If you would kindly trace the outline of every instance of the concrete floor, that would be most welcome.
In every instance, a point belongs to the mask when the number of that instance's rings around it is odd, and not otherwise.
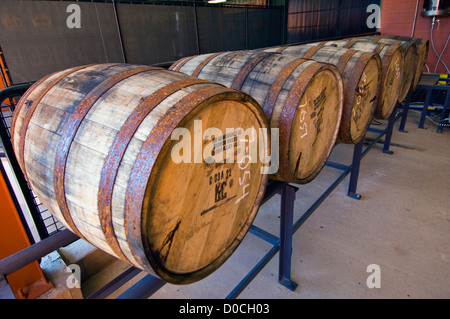
[[[390,155],[381,152],[382,144],[376,144],[362,160],[357,191],[363,196],[359,201],[346,196],[348,175],[293,236],[292,268],[291,279],[300,285],[295,291],[291,291],[278,283],[278,254],[272,259],[239,296],[239,298],[281,298],[285,299],[324,298],[450,298],[450,129],[445,129],[442,134],[436,133],[436,126],[427,120],[425,130],[416,128],[419,118],[418,112],[410,112],[406,126],[408,133],[397,132],[399,121],[395,125],[391,148],[394,154]],[[248,234],[236,251],[225,264],[210,276],[194,284],[182,286],[166,284],[150,298],[225,298],[258,262],[272,246],[252,234]],[[296,220],[328,187],[341,172],[335,169],[325,168],[313,182],[299,186],[295,203]],[[280,196],[277,195],[262,206],[254,224],[278,236]],[[339,144],[333,152],[332,159],[343,164],[350,164],[353,146]],[[366,269],[372,264],[379,265],[381,288],[368,288],[367,278],[373,274]],[[373,133],[368,133],[367,137],[374,137]]]

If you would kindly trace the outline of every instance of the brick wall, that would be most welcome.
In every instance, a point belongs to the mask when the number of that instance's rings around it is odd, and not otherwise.
[[[380,30],[381,34],[390,35],[411,36],[412,29],[414,21],[414,16],[416,5],[416,0],[383,0],[381,9]],[[416,22],[414,30],[413,37],[426,39],[430,40],[430,47],[427,64],[433,74],[438,58],[431,47],[431,17],[422,17],[421,13],[423,9],[423,4],[425,0],[419,0]],[[436,51],[440,54],[450,33],[450,17],[437,17],[436,22],[434,27],[433,38]],[[450,70],[450,42],[442,58]],[[437,69],[437,73],[448,73],[443,65],[440,63]]]

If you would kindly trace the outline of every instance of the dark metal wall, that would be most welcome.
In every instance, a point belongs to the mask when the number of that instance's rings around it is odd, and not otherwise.
[[[0,0],[0,44],[13,84],[34,81],[52,72],[69,67],[90,63],[123,62],[138,64],[167,64],[186,56],[219,51],[249,49],[282,44],[282,29],[283,7],[248,7],[210,6],[197,2],[184,2],[160,3],[104,1],[99,2],[35,0]],[[72,13],[67,11],[69,4],[78,4],[80,9],[81,28],[69,28],[66,23]]]
[[[81,28],[68,28],[66,22],[70,14],[66,12],[67,6],[72,2],[1,0],[0,5],[0,43],[10,74],[13,83],[18,83],[34,81],[52,72],[73,66],[90,63],[121,62],[120,45],[116,30],[113,9],[111,4],[101,3],[77,3],[81,10]]]
[[[287,17],[287,43],[303,42],[348,36],[373,32],[377,30],[367,26],[367,19],[372,12],[367,12],[367,7],[371,4],[376,4],[381,6],[381,0],[288,0]]]

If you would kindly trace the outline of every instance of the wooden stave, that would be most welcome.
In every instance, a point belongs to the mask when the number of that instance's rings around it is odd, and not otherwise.
[[[55,216],[70,230],[78,234],[85,239],[114,256],[120,258],[137,267],[159,276],[169,282],[180,284],[187,284],[201,279],[208,275],[220,266],[231,254],[237,247],[250,226],[255,216],[264,194],[264,189],[268,179],[267,176],[262,176],[258,193],[248,220],[245,226],[240,233],[238,238],[233,242],[233,246],[228,249],[226,253],[222,253],[214,262],[198,271],[187,274],[177,274],[173,275],[164,271],[165,270],[152,260],[143,261],[142,259],[152,257],[148,251],[138,253],[132,252],[134,256],[134,260],[127,259],[130,256],[123,256],[110,247],[103,245],[99,245],[96,241],[84,236],[84,232],[66,220],[62,214],[57,212],[54,204],[49,204],[47,200],[41,201],[51,210],[52,214],[56,211]],[[206,81],[188,77],[177,73],[158,68],[139,66],[132,66],[137,68],[141,68],[143,72],[154,70],[161,72],[169,72],[183,79],[187,78],[191,81],[196,82],[191,86],[209,85],[217,91],[205,96],[205,100],[199,104],[204,105],[209,101],[224,98],[239,102],[243,101],[255,107],[255,114],[265,127],[268,128],[267,122],[256,101],[244,93],[231,90],[219,85]],[[16,140],[21,137],[20,133],[24,131],[27,133],[29,128],[24,125],[23,119],[29,110],[29,96],[33,99],[38,95],[42,95],[42,91],[49,91],[53,88],[46,87],[45,84],[49,84],[56,85],[55,77],[65,74],[66,70],[64,70],[50,75],[31,88],[26,93],[18,104],[13,120],[12,138]],[[29,179],[29,181],[35,191],[39,189],[39,185],[36,184],[34,179]],[[23,168],[25,172],[31,169],[26,162]],[[19,148],[17,141],[15,149],[16,153],[20,154]],[[104,64],[112,67],[117,66],[123,66],[118,64]],[[29,118],[34,118],[39,114],[30,114]],[[67,73],[71,73],[75,71],[68,68]],[[136,221],[129,221],[129,224],[136,223]],[[82,68],[94,67],[90,65]],[[48,99],[48,96],[44,95],[44,99]],[[28,142],[27,145],[32,143]]]
[[[362,140],[370,125],[372,118],[375,113],[377,104],[378,96],[372,106],[367,106],[370,110],[370,115],[363,125],[363,128],[358,136],[352,136],[351,131],[351,121],[352,113],[359,81],[370,59],[376,59],[379,71],[377,89],[376,97],[378,94],[381,81],[381,60],[378,54],[369,52],[358,55],[358,58],[355,63],[355,68],[348,64],[349,60],[355,56],[356,50],[341,48],[333,49],[333,53],[338,55],[339,59],[332,61],[326,61],[326,57],[321,57],[318,55],[325,53],[325,56],[330,50],[325,46],[325,42],[313,43],[301,45],[295,45],[273,48],[266,50],[270,52],[274,50],[280,53],[295,56],[301,58],[309,58],[320,62],[329,63],[337,66],[341,73],[344,83],[344,106],[338,141],[338,142],[348,144],[357,144]]]
[[[245,67],[249,61],[251,66],[247,72],[247,76],[252,73],[252,68],[257,67],[261,61],[269,60],[276,57],[283,59],[280,55],[273,52],[267,52],[247,50],[241,50],[241,51],[225,52],[192,56],[183,58],[173,63],[169,68],[189,75],[195,74],[200,78],[207,79],[236,89],[240,89],[249,94],[260,103],[272,128],[280,128],[280,145],[284,146],[285,152],[280,150],[280,168],[278,172],[269,177],[274,180],[286,181],[299,184],[305,184],[310,182],[318,175],[325,164],[327,159],[331,153],[334,143],[332,142],[316,169],[310,176],[302,179],[296,178],[289,170],[288,159],[284,157],[288,152],[288,148],[291,132],[286,127],[292,127],[291,120],[287,114],[289,112],[284,112],[284,119],[279,118],[280,114],[274,116],[273,112],[276,106],[271,103],[267,103],[267,97],[271,95],[279,96],[272,92],[274,88],[276,80],[280,77],[283,72],[277,73],[278,77],[271,82],[271,88],[266,92],[264,97],[254,95],[245,88],[235,86],[237,82],[243,84],[238,71],[235,71],[236,75],[226,79],[221,75],[212,78],[205,74],[205,69],[212,66],[217,67],[212,73],[215,75],[222,74],[220,67],[217,66],[217,61],[225,56],[230,61],[229,56],[252,55],[256,56],[255,60],[249,59],[242,65]],[[316,65],[322,65],[318,72],[325,68],[330,69],[337,78],[341,80],[340,73],[338,69],[332,65],[319,63]],[[283,70],[288,69],[290,64],[301,63],[310,60],[291,57],[289,61],[284,63]],[[339,123],[331,140],[336,142],[339,132]],[[343,98],[343,90],[342,81],[338,82],[340,94]],[[337,122],[340,123],[341,119],[343,104],[341,100],[340,112],[340,116]],[[305,78],[304,82],[302,86],[306,88],[310,78]],[[289,76],[298,69],[295,66]],[[294,105],[288,106],[292,109]],[[207,59],[207,63],[203,62]],[[273,118],[277,118],[276,122]],[[315,61],[309,61],[316,63]]]

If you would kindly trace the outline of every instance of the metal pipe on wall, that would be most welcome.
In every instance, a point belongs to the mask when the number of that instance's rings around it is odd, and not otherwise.
[[[122,39],[122,35],[117,11],[117,7],[115,1],[116,0],[112,0],[113,9],[114,13],[117,31],[120,44],[121,51],[123,59],[123,63],[127,63],[124,47]]]

